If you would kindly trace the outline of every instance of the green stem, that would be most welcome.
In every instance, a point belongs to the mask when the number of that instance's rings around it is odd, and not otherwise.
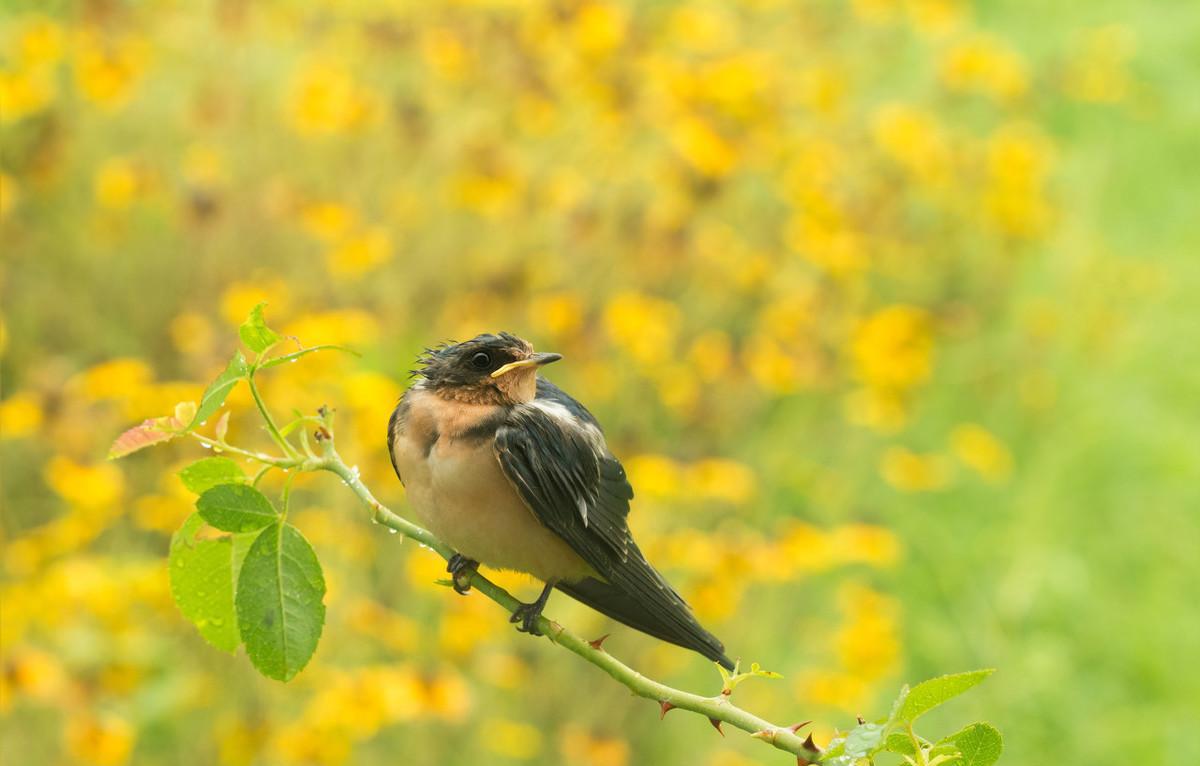
[[[187,434],[214,450],[244,457],[266,465],[278,468],[290,468],[299,465],[300,460],[295,458],[283,458],[239,448],[220,441],[209,438],[194,432],[190,432]]]
[[[251,367],[246,379],[254,401],[260,413],[273,440],[288,457],[299,460],[299,455],[288,441],[284,438],[266,407],[261,397],[254,379],[256,367]]]

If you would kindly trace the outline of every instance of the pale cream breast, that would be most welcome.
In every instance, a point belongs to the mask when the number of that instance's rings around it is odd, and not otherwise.
[[[577,580],[594,572],[560,537],[541,524],[503,473],[492,447],[493,434],[480,426],[503,415],[498,406],[449,402],[427,390],[414,389],[406,395],[407,411],[392,436],[393,457],[406,488],[410,504],[421,523],[463,555],[490,566],[527,572],[543,580]]]

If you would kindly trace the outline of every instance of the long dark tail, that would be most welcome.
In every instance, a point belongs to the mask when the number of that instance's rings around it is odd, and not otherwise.
[[[574,583],[560,582],[555,585],[558,589],[596,610],[620,622],[657,638],[697,652],[729,669],[733,670],[734,664],[724,653],[724,645],[697,622],[690,609],[657,572],[642,560],[628,564],[642,571],[622,573],[617,585],[589,577]]]

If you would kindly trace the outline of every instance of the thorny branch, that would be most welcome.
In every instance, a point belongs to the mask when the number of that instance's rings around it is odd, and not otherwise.
[[[673,709],[687,710],[704,716],[720,731],[722,723],[727,723],[776,748],[795,755],[799,764],[817,763],[821,753],[810,737],[802,738],[796,733],[805,723],[782,727],[739,707],[732,702],[728,684],[717,696],[705,696],[678,689],[646,677],[614,657],[601,647],[602,640],[590,641],[581,638],[554,621],[542,616],[538,626],[546,638],[594,665],[639,696],[659,702],[661,715]],[[286,450],[292,455],[280,457],[249,451],[194,433],[189,434],[211,448],[237,454],[270,467],[308,472],[327,471],[338,476],[371,511],[373,521],[416,541],[448,559],[456,552],[427,530],[407,520],[380,503],[362,481],[356,468],[348,467],[335,449],[332,411],[322,406],[314,435],[319,450],[302,457],[293,448]],[[478,572],[469,575],[469,585],[511,613],[522,603],[507,591]]]

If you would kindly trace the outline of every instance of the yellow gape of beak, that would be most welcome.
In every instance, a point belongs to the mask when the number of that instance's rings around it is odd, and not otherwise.
[[[504,365],[491,373],[491,378],[497,378],[515,370],[539,366],[551,363],[562,359],[562,355],[557,353],[536,353],[525,359],[512,362]]]

